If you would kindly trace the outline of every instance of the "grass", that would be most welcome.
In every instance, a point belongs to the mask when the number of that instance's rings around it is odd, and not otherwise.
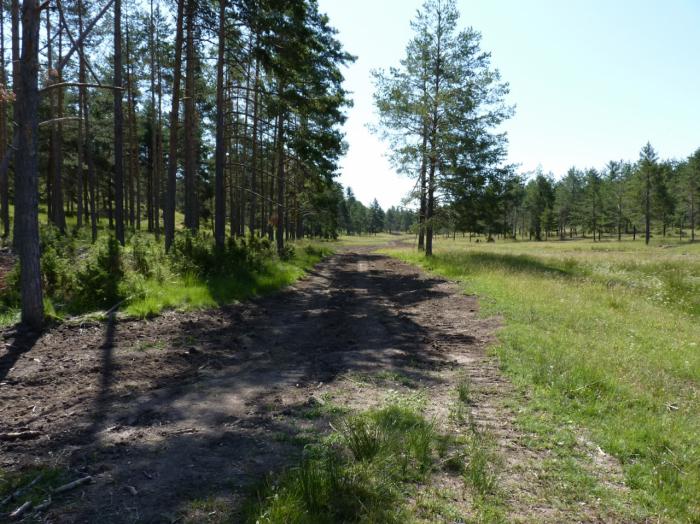
[[[357,413],[330,414],[332,433],[306,445],[301,463],[271,478],[251,496],[244,510],[244,521],[263,524],[294,523],[298,524],[348,522],[384,523],[449,521],[464,522],[468,514],[480,522],[505,522],[505,505],[498,484],[500,465],[494,440],[477,429],[470,416],[457,422],[467,427],[467,431],[443,432],[434,419],[426,417],[428,399],[425,392],[398,393],[389,391],[380,406]],[[462,488],[471,494],[471,507],[458,506],[444,489],[435,488],[433,478],[441,472],[461,480]],[[469,400],[464,398],[464,388],[455,387],[454,404],[465,406]]]
[[[217,257],[212,252],[213,239],[205,234],[190,240],[179,235],[170,254],[166,255],[162,242],[157,242],[152,234],[141,232],[129,236],[125,247],[111,250],[106,234],[102,233],[96,244],[91,244],[88,230],[63,236],[46,226],[42,231],[42,267],[44,283],[44,301],[47,318],[59,321],[78,315],[104,316],[104,311],[113,309],[124,315],[140,318],[151,317],[169,309],[184,310],[200,309],[227,304],[275,291],[299,279],[324,257],[332,252],[330,244],[299,241],[290,243],[290,255],[283,260],[276,256],[267,241],[247,238]],[[0,297],[0,327],[6,327],[19,321],[17,274],[14,270],[8,277]]]
[[[317,263],[331,252],[328,247],[299,242],[293,258],[287,261],[273,259],[266,262],[255,271],[242,270],[234,274],[203,278],[195,274],[173,275],[164,281],[151,277],[143,283],[140,295],[129,301],[123,308],[125,314],[140,318],[150,317],[168,309],[187,310],[207,308],[239,301],[275,291],[291,284],[306,274]]]
[[[314,446],[307,446],[301,463],[273,480],[253,497],[246,511],[246,522],[258,523],[402,522],[409,517],[408,508],[404,501],[407,492],[412,484],[427,477],[434,465],[437,436],[434,425],[423,417],[419,411],[405,406],[389,405],[383,408],[348,416],[339,424],[340,428]]]
[[[414,235],[401,233],[390,234],[388,233],[380,233],[376,234],[350,235],[342,235],[335,243],[338,245],[346,247],[375,246],[381,246],[385,245],[389,242],[401,241],[404,242],[409,242],[414,239]]]
[[[504,370],[531,399],[520,406],[519,424],[538,435],[537,445],[551,446],[557,462],[552,480],[573,486],[573,491],[595,489],[595,478],[573,469],[577,428],[584,428],[593,443],[620,461],[637,515],[650,515],[662,521],[696,522],[700,513],[700,350],[700,245],[670,243],[648,247],[639,242],[569,242],[472,244],[438,239],[434,257],[427,259],[410,250],[389,250],[395,256],[464,283],[465,290],[480,295],[484,314],[503,316],[505,325],[499,334],[500,343],[495,349]]]
[[[60,468],[40,467],[27,468],[21,472],[6,472],[0,469],[0,500],[3,500],[10,495],[19,492],[19,496],[0,509],[0,516],[5,512],[10,512],[30,500],[33,506],[40,504],[50,497],[52,490],[63,484],[72,480],[68,472]]]

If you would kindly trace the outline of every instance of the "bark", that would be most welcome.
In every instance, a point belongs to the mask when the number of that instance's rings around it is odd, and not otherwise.
[[[38,0],[24,0],[21,11],[22,25],[22,52],[18,69],[16,96],[16,117],[19,139],[15,162],[15,242],[19,256],[21,272],[20,281],[22,310],[21,317],[24,324],[33,328],[42,327],[44,319],[41,280],[38,210],[38,110],[39,106],[38,75],[39,64],[38,60],[40,13]]]
[[[9,183],[8,170],[6,169],[0,173],[0,204],[3,229],[3,237],[8,238],[10,231],[9,206]],[[8,115],[7,108],[9,100],[7,96],[3,96],[0,100],[0,154],[3,158],[9,153],[8,124]],[[8,95],[7,88],[7,76],[5,60],[5,35],[4,31],[5,17],[4,3],[0,3],[0,83],[5,91],[4,95]]]
[[[136,114],[136,107],[131,50],[131,43],[129,35],[129,27],[127,23],[126,36],[127,81],[128,121],[129,157],[129,223],[131,228],[140,229],[140,207],[141,203],[140,192],[140,177],[137,135]]]
[[[176,24],[175,55],[173,78],[173,88],[171,100],[169,158],[164,221],[165,229],[165,244],[166,252],[171,246],[174,238],[175,224],[176,184],[177,160],[178,128],[181,75],[183,35],[183,24],[184,0],[178,0],[178,7]]]
[[[186,30],[187,48],[185,99],[185,155],[184,170],[185,192],[185,224],[194,234],[198,229],[198,210],[196,174],[197,135],[195,117],[195,52],[194,45],[195,7],[195,0],[188,0],[187,26]]]
[[[84,141],[85,159],[87,166],[88,203],[90,219],[92,242],[96,242],[97,236],[96,182],[96,174],[92,150],[92,138],[90,126],[90,116],[88,94],[87,87],[84,85],[79,86],[79,93],[81,108],[81,112],[85,133]],[[78,50],[80,58],[79,71],[79,83],[85,84],[86,77],[86,61],[84,53],[84,46],[83,41],[79,41],[78,46]],[[78,0],[78,20],[80,33],[83,34],[83,5],[82,0]]]
[[[49,167],[48,180],[50,180],[50,195],[49,220],[64,234],[66,223],[65,219],[62,184],[62,126],[58,123],[51,124],[50,138]],[[47,52],[48,60],[48,74],[49,84],[61,84],[60,71],[53,69],[53,59],[51,21],[50,10],[46,10],[46,30],[48,42]],[[53,120],[62,118],[63,88],[57,88],[50,97],[51,119]],[[61,37],[62,31],[59,25],[59,49],[61,45]],[[59,63],[61,51],[59,50]]]
[[[124,231],[124,199],[123,146],[123,126],[122,89],[114,89],[113,93],[114,101],[114,198],[116,238],[123,246],[125,242]],[[115,0],[114,5],[114,80],[113,85],[118,88],[122,87],[121,11],[121,0]]]
[[[277,209],[276,240],[277,250],[280,255],[284,249],[284,223],[285,207],[284,203],[285,189],[285,176],[284,153],[284,131],[285,115],[281,113],[278,120],[276,151],[277,149]]]
[[[156,148],[157,150],[156,126],[155,76],[155,28],[154,19],[153,0],[150,0],[149,33],[150,75],[150,98],[151,104],[150,121],[151,137],[149,161],[149,177],[147,185],[147,204],[146,208],[147,218],[147,230],[153,233],[155,219],[153,210],[157,209],[154,190],[155,186],[156,166]]]
[[[419,225],[418,249],[422,251],[425,249],[425,233],[427,206],[427,194],[426,196],[427,184],[426,178],[427,172],[427,150],[428,130],[424,124],[423,131],[423,139],[421,153],[420,182],[420,196]]]
[[[255,77],[253,87],[253,118],[252,139],[251,170],[250,181],[249,226],[251,236],[255,235],[257,198],[257,170],[258,144],[257,133],[258,129],[259,107],[259,100],[258,96],[259,86],[259,64],[257,60],[255,62]],[[247,93],[247,99],[251,93]]]
[[[217,76],[217,99],[216,122],[215,197],[215,222],[214,226],[216,246],[223,250],[225,239],[225,186],[224,182],[225,174],[225,159],[224,114],[225,110],[224,95],[224,63],[225,41],[225,0],[219,0],[219,22]]]

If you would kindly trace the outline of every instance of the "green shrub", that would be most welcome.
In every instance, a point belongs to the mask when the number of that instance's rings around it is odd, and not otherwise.
[[[117,239],[111,236],[98,247],[94,259],[88,262],[85,268],[79,271],[77,276],[78,288],[76,299],[76,305],[83,309],[87,309],[92,306],[99,307],[112,307],[123,298],[121,282],[124,276],[124,271],[122,257],[122,249]]]

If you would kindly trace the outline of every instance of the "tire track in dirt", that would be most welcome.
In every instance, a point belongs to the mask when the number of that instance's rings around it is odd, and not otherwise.
[[[501,400],[511,390],[485,349],[492,341],[500,320],[480,318],[476,298],[464,295],[455,284],[426,275],[400,262],[361,248],[330,257],[296,285],[262,299],[210,311],[166,314],[149,321],[119,321],[60,327],[41,336],[29,350],[9,332],[4,352],[0,350],[0,431],[31,429],[43,433],[38,440],[0,443],[0,467],[11,470],[49,464],[93,475],[96,481],[81,493],[53,508],[46,517],[49,522],[171,522],[183,513],[189,500],[214,496],[237,508],[251,486],[268,474],[298,460],[301,452],[298,437],[311,432],[328,432],[328,419],[310,416],[324,393],[343,400],[350,410],[375,405],[387,391],[358,385],[345,377],[390,372],[405,376],[429,392],[429,410],[449,428],[447,409],[459,374],[466,374],[475,391],[471,411],[476,422],[495,435],[507,468],[501,474],[514,520],[606,520],[595,508],[555,508],[542,501],[535,466],[546,458],[526,448]],[[470,495],[461,493],[454,502],[469,511]],[[454,485],[454,479],[442,478],[436,487]]]

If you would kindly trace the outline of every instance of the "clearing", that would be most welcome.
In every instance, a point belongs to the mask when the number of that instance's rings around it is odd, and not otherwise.
[[[435,460],[427,480],[403,486],[403,503],[415,520],[428,522],[483,521],[609,521],[633,519],[619,464],[582,437],[570,445],[564,474],[557,467],[557,455],[516,424],[514,411],[524,399],[503,377],[494,357],[487,353],[502,319],[480,315],[476,297],[466,295],[458,284],[425,274],[413,266],[355,244],[324,260],[304,279],[279,293],[241,304],[202,312],[166,313],[152,320],[129,320],[61,326],[38,337],[5,333],[6,347],[0,354],[1,432],[23,432],[29,438],[0,441],[0,468],[7,483],[28,483],[41,471],[43,490],[90,474],[94,482],[55,498],[46,512],[27,518],[53,522],[241,522],[244,503],[267,476],[299,463],[305,446],[339,430],[345,415],[392,405],[415,405],[441,434],[462,435],[471,442],[456,468],[452,460]],[[6,512],[19,505],[13,501],[0,510]],[[579,489],[584,477],[587,489]]]

